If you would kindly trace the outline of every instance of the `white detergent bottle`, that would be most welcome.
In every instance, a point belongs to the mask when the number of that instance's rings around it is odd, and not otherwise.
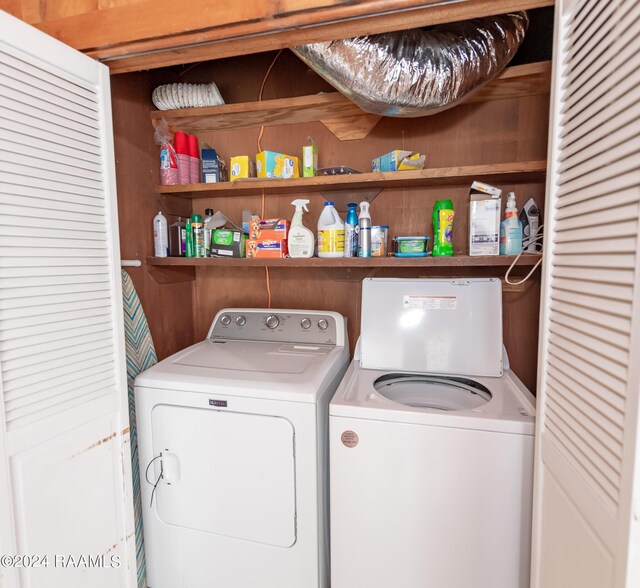
[[[318,221],[318,257],[325,258],[329,258],[344,257],[345,239],[345,227],[344,223],[340,218],[336,210],[332,201],[327,201]]]
[[[304,199],[295,199],[291,204],[296,207],[288,234],[288,244],[289,256],[292,258],[311,258],[314,253],[314,243],[315,241],[313,232],[303,225],[303,210],[308,212],[307,204],[311,201]]]
[[[518,255],[522,250],[522,235],[523,237],[522,223],[518,217],[518,211],[516,205],[515,192],[509,192],[507,198],[507,203],[505,211],[505,217],[500,226],[500,255]]]

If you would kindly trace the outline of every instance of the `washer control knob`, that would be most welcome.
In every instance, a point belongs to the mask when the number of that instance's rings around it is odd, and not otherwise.
[[[220,320],[221,324],[224,326],[228,326],[231,322],[231,318],[227,315],[223,315]]]
[[[318,325],[319,329],[324,331],[325,330],[328,328],[328,321],[325,319],[321,319],[318,321]]]
[[[244,326],[246,323],[246,318],[243,316],[238,316],[236,319],[236,324],[239,326]]]
[[[303,318],[300,323],[302,328],[305,329],[305,330],[310,328],[311,326],[311,320],[308,318]]]
[[[271,315],[267,317],[266,322],[266,326],[271,329],[275,329],[279,326],[280,322],[279,318],[275,315]]]

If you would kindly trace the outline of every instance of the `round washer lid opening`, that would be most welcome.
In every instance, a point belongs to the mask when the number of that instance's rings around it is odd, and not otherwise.
[[[415,408],[447,411],[468,410],[480,407],[490,401],[492,396],[489,390],[481,384],[467,378],[391,373],[378,378],[374,383],[374,387],[379,394],[392,401]]]

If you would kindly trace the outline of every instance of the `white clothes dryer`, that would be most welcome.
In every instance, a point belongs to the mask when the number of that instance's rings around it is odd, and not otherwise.
[[[502,347],[501,284],[498,279],[368,279],[363,282],[361,334],[354,359],[330,405],[331,560],[332,588],[391,588],[526,588],[529,584],[534,428],[535,404],[531,394],[509,368],[507,356]]]
[[[345,317],[333,312],[289,310],[225,309],[217,313],[206,340],[168,358],[136,377],[135,387],[147,575],[149,588],[301,588],[328,588],[328,569],[327,454],[328,404],[349,363]]]

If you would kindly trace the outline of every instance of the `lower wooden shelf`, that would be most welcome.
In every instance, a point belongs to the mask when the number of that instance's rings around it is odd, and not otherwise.
[[[514,260],[516,256],[471,256],[463,254],[449,257],[399,258],[394,257],[374,258],[313,258],[303,259],[297,258],[273,259],[221,258],[147,257],[147,264],[156,267],[262,267],[294,268],[307,267],[330,268],[377,268],[480,267],[508,267]],[[517,266],[532,267],[541,259],[541,254],[524,254],[518,261]]]

